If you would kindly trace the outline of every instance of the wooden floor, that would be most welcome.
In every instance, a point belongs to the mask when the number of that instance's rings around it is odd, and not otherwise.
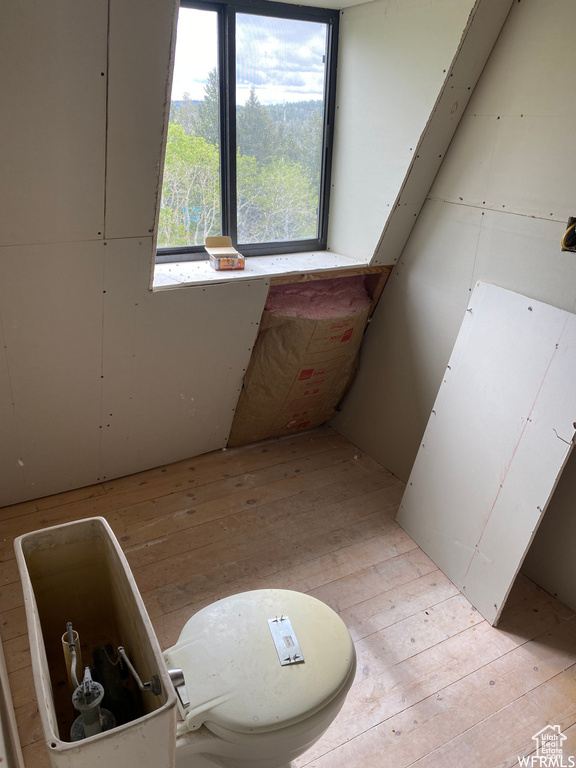
[[[565,736],[564,757],[576,755],[576,620],[574,613],[522,576],[517,582],[498,628],[491,628],[394,521],[403,488],[400,481],[328,427],[305,434],[215,453],[91,487],[0,509],[0,602],[1,632],[26,768],[42,768],[47,765],[33,686],[21,588],[13,552],[13,538],[19,534],[62,522],[97,515],[107,518],[126,553],[163,648],[173,643],[186,619],[199,608],[221,596],[248,589],[268,587],[288,588],[310,593],[338,610],[353,635],[358,655],[357,677],[342,711],[327,735],[295,764],[320,768],[492,768],[518,765],[518,757],[535,753],[534,735],[548,724],[560,726]]]

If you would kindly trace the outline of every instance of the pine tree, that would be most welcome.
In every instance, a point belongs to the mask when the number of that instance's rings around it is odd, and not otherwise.
[[[215,66],[209,73],[204,89],[205,92],[204,99],[198,104],[195,131],[196,134],[215,146],[219,146],[219,78],[217,69]]]
[[[259,101],[253,85],[250,90],[250,94],[244,106],[237,107],[237,146],[239,154],[256,158],[259,165],[269,162],[273,159],[276,142],[276,134],[275,127],[268,114],[267,110]]]

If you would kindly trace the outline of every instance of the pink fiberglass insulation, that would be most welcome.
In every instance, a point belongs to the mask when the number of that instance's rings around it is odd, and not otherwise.
[[[342,317],[357,313],[370,305],[371,299],[366,289],[363,276],[348,277],[275,286],[271,287],[266,303],[265,309],[273,315],[321,320],[336,317]]]

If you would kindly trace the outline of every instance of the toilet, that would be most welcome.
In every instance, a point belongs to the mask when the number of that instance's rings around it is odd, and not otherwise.
[[[176,645],[163,653],[168,668],[182,668],[184,675],[189,704],[184,708],[179,694],[178,706],[182,720],[177,729],[176,768],[195,768],[194,755],[215,757],[220,761],[206,764],[236,768],[279,768],[302,754],[324,733],[342,706],[355,675],[356,662],[354,647],[345,624],[331,608],[311,596],[287,590],[271,589],[247,592],[222,599],[196,613],[185,625]],[[274,639],[273,630],[280,636],[277,644]]]
[[[121,768],[286,768],[320,738],[338,714],[355,677],[356,663],[355,649],[345,624],[331,608],[309,595],[284,589],[267,589],[245,592],[221,599],[197,612],[186,622],[175,645],[162,653],[128,563],[107,522],[102,518],[90,518],[23,535],[14,542],[23,587],[37,699],[52,768],[95,768],[104,764]],[[62,650],[62,629],[70,619],[78,631],[84,659],[102,642],[125,649],[136,677],[156,683],[141,686],[141,713],[134,719],[80,741],[71,741],[61,714],[68,706],[62,697],[68,672]]]

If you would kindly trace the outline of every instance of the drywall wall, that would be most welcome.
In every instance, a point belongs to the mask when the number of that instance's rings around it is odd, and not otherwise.
[[[397,515],[399,523],[491,624],[496,623],[573,446],[576,406],[576,315],[481,281],[475,286],[429,420]]]
[[[560,251],[560,241],[569,215],[576,215],[573,183],[576,161],[571,145],[576,105],[566,97],[576,74],[572,33],[576,18],[576,6],[569,0],[524,0],[514,4],[469,104],[407,244],[393,273],[366,337],[360,373],[339,417],[333,421],[338,429],[403,479],[407,480],[475,281],[490,282],[572,312],[576,301],[576,255]],[[557,539],[555,550],[544,549],[544,535],[535,540],[532,551],[550,563],[570,555],[564,536]],[[551,509],[561,504],[567,516],[571,512],[561,500],[552,499]],[[571,587],[570,605],[576,606],[575,588]],[[576,585],[574,570],[569,583]]]
[[[574,512],[574,506],[576,483],[576,455],[573,451],[563,472],[555,492],[525,560],[522,571],[549,592],[571,607],[576,609],[575,590],[574,586],[576,578],[575,566],[576,560],[576,516]]]
[[[0,246],[7,245],[96,239],[103,234],[104,212],[103,182],[105,167],[107,20],[107,2],[47,2],[32,0],[26,3],[8,2],[0,3],[0,103],[2,107],[0,123]]]
[[[395,264],[407,239],[433,179],[508,12],[512,0],[409,0],[378,0],[341,12],[334,151],[328,242],[330,249],[350,257],[378,264]]]
[[[108,0],[60,0],[56,2],[5,3],[0,6],[0,66],[10,77],[0,79],[0,165],[0,336],[0,505],[61,491],[224,447],[268,289],[266,279],[153,293],[149,289],[170,48],[175,3],[112,1],[108,18]]]
[[[267,290],[266,281],[247,281],[239,285],[198,286],[173,293],[148,291],[150,240],[125,238],[112,241],[24,246],[3,249],[0,271],[0,305],[4,332],[3,381],[10,380],[3,397],[8,429],[2,432],[2,502],[7,503],[96,482],[225,446]]]
[[[266,278],[152,293],[148,292],[158,200],[176,0],[32,0],[0,4],[0,68],[7,76],[0,79],[0,345],[0,505],[33,498],[223,447],[267,293]],[[342,39],[347,58],[339,102],[349,116],[355,111],[362,129],[357,139],[372,141],[369,163],[347,158],[348,135],[344,130],[338,162],[359,170],[364,197],[357,205],[362,210],[374,187],[370,164],[382,154],[384,166],[396,150],[393,137],[405,131],[401,111],[386,122],[367,123],[363,110],[372,118],[372,103],[384,94],[377,86],[382,73],[371,68],[384,48],[397,51],[386,74],[386,88],[424,124],[448,73],[437,71],[449,66],[473,5],[472,0],[404,0],[400,3],[378,1],[364,5],[355,24],[343,24]],[[362,42],[362,67],[358,68],[346,36],[363,27],[381,29]],[[386,221],[383,206],[368,209],[373,251]],[[420,69],[407,79],[400,63],[406,55],[419,57]],[[427,28],[411,45],[411,25],[425,21]],[[373,87],[358,102],[357,91],[364,80]],[[390,30],[400,31],[407,50],[401,51]],[[421,106],[420,76],[426,81],[427,103]],[[346,214],[349,230],[358,231],[352,210]],[[497,0],[478,0],[479,7]],[[366,17],[367,6],[379,7]],[[337,204],[333,218],[342,214]]]

